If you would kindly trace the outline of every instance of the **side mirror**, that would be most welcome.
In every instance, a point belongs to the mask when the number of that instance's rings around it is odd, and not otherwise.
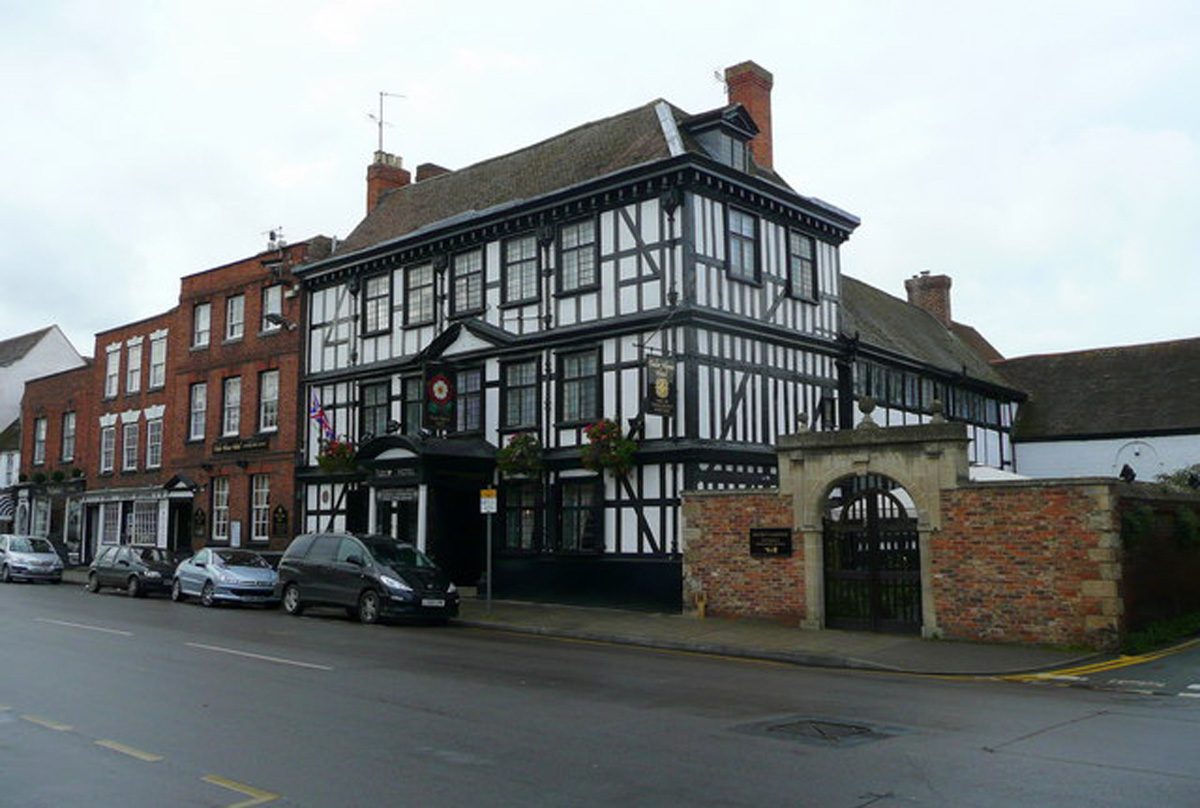
[[[360,556],[356,554],[354,554],[347,556],[346,563],[361,567],[365,566],[364,559]]]
[[[205,562],[195,562],[194,565],[195,566],[199,568],[206,568],[206,565],[207,566]]]

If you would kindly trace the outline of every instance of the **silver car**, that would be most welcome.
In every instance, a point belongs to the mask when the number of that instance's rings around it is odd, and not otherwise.
[[[49,581],[55,584],[61,583],[63,567],[62,560],[49,541],[41,537],[6,534],[0,536],[0,581],[6,583],[17,580],[34,581]]]
[[[274,590],[277,582],[277,573],[262,556],[250,550],[218,548],[205,548],[178,564],[175,571],[171,591],[171,599],[179,603],[190,596],[198,597],[204,606],[213,606],[221,602],[251,604],[278,605]]]

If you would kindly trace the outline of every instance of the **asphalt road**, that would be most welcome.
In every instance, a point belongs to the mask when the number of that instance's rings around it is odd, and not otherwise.
[[[173,604],[164,599],[132,600],[116,594],[89,595],[76,586],[0,586],[0,806],[412,806],[846,806],[1200,806],[1200,700],[1014,683],[842,672],[548,639],[457,627],[359,626],[334,611],[294,619],[282,613]]]

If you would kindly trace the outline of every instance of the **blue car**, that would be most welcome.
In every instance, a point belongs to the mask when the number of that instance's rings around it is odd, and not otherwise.
[[[190,596],[198,597],[203,605],[210,607],[222,602],[274,606],[279,605],[275,590],[278,578],[276,572],[262,556],[255,552],[241,549],[206,548],[197,552],[194,556],[179,563],[174,574],[170,598],[178,603]]]

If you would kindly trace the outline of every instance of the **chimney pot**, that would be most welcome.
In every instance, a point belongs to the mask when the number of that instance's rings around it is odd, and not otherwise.
[[[729,104],[741,103],[761,131],[749,142],[756,164],[773,171],[773,149],[771,103],[771,92],[773,85],[773,77],[771,73],[752,61],[746,61],[726,69],[724,76]]]

